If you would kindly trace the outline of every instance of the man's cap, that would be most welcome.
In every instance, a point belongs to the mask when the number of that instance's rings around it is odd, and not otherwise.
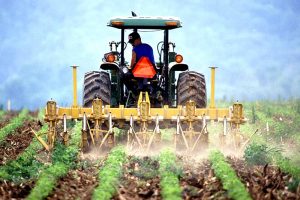
[[[136,32],[132,32],[132,33],[128,35],[128,40],[129,38],[128,42],[132,44],[134,41],[135,40],[140,38],[140,35]]]

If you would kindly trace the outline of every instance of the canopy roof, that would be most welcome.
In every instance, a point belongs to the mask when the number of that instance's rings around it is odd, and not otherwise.
[[[121,29],[173,29],[182,27],[180,19],[176,17],[140,17],[134,16],[136,17],[117,17],[113,18],[108,22],[108,26]]]

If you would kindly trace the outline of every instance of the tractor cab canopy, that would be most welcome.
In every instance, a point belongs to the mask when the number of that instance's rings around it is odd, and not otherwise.
[[[120,29],[171,29],[180,28],[181,26],[181,22],[179,18],[173,17],[139,17],[135,16],[133,17],[116,17],[112,19],[108,22],[108,26]]]

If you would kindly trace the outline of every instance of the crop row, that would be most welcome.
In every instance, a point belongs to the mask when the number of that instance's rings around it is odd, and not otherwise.
[[[26,199],[42,199],[48,196],[55,186],[57,179],[67,174],[70,169],[76,166],[76,161],[78,154],[80,144],[81,140],[81,132],[82,122],[77,122],[70,136],[70,141],[69,146],[65,146],[61,144],[57,144],[53,153],[52,158],[52,165],[46,167],[40,175],[35,186]]]
[[[94,192],[93,193],[93,199],[102,200],[111,199],[116,192],[116,187],[114,186],[118,185],[118,182],[122,174],[122,166],[126,161],[127,160],[125,150],[123,147],[119,146],[113,149],[108,156],[107,160],[106,160],[104,165],[99,172],[98,176],[99,180],[99,186],[95,188]]]
[[[1,110],[0,111],[0,118],[1,120],[4,115],[5,115],[5,111]]]
[[[223,187],[224,189],[228,191],[228,195],[232,198],[238,200],[250,200],[251,198],[245,187],[238,177],[237,176],[233,168],[226,161],[226,159],[223,154],[219,151],[212,151],[209,156],[210,161],[211,161],[214,172],[218,178],[222,181]]]
[[[17,159],[9,161],[6,165],[0,167],[0,180],[9,180],[14,182],[18,182],[24,179],[28,179],[31,178],[36,177],[40,169],[43,165],[42,163],[36,160],[36,153],[43,149],[43,147],[39,141],[34,137],[31,142],[29,146],[17,157]],[[43,135],[42,138],[45,139],[44,135],[48,129],[48,125],[44,125],[37,133],[39,135]],[[42,121],[44,114],[43,110],[40,110],[38,115],[38,119]]]
[[[8,124],[0,130],[0,142],[8,135],[12,133],[15,129],[21,126],[25,120],[29,117],[28,114],[28,110],[25,109],[21,111],[19,115],[11,120],[9,124]]]
[[[166,149],[166,150],[162,151],[159,157],[159,168],[161,191],[162,195],[164,199],[169,200],[174,200],[181,199],[181,197],[182,189],[180,188],[178,176],[178,169],[176,163],[176,155],[172,152],[170,150]]]
[[[13,160],[9,162],[5,165],[0,167],[0,179],[4,179],[9,180],[16,182],[23,180],[21,179],[26,179],[31,178],[36,176],[38,171],[43,165],[43,164],[36,160],[35,156],[43,147],[40,143],[36,138],[33,138],[33,139],[29,146],[18,156],[16,160]],[[39,130],[37,134],[41,135],[45,133],[49,127],[46,125]]]

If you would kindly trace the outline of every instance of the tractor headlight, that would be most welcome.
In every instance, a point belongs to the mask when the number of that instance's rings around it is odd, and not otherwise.
[[[115,60],[115,56],[113,54],[110,54],[106,55],[106,61],[109,62],[114,62]]]
[[[125,74],[130,70],[126,67],[122,67],[124,68],[122,70],[124,74]]]
[[[183,59],[182,55],[178,54],[175,56],[175,60],[177,63],[181,63],[183,60]]]

